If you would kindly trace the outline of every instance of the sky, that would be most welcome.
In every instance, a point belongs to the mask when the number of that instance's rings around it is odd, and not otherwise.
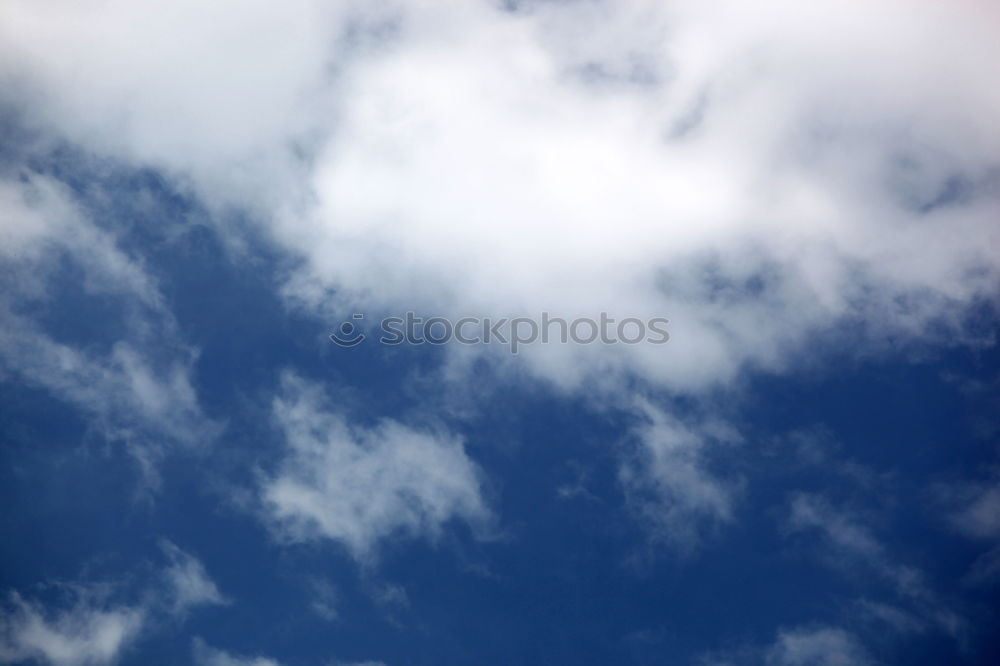
[[[0,18],[0,663],[53,665],[332,666],[552,665],[833,666],[1000,663],[1000,90],[1000,8],[994,0],[878,0],[864,2],[581,0],[241,1],[5,0]],[[384,321],[408,316],[454,323],[571,321],[662,322],[658,340],[509,340],[385,341]]]

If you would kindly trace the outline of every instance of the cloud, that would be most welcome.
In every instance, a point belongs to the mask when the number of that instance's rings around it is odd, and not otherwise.
[[[68,253],[83,266],[84,285],[90,292],[107,292],[130,296],[149,307],[162,308],[162,300],[155,285],[138,264],[118,248],[114,236],[90,221],[76,203],[70,189],[53,178],[29,171],[0,179],[0,210],[4,211],[0,225],[0,258],[21,269],[20,281],[14,284],[27,296],[41,296],[45,288],[40,278],[53,271],[58,253]]]
[[[733,515],[733,500],[740,487],[739,481],[713,475],[707,468],[706,459],[715,446],[737,444],[740,440],[739,434],[725,423],[714,421],[684,423],[647,401],[637,401],[636,410],[640,423],[632,431],[639,445],[633,457],[627,459],[620,471],[620,478],[630,503],[646,518],[656,534],[682,549],[696,545],[701,531],[708,526],[729,521]]]
[[[433,538],[450,519],[462,519],[474,526],[490,519],[483,497],[479,470],[467,456],[460,439],[443,432],[417,430],[388,419],[368,428],[352,424],[332,405],[320,386],[288,373],[283,377],[280,395],[274,401],[274,415],[286,438],[288,452],[277,473],[266,478],[260,490],[266,513],[282,535],[292,540],[331,539],[343,544],[355,558],[362,559],[372,554],[376,541],[396,533]]]
[[[193,660],[194,666],[280,666],[280,662],[267,657],[238,655],[219,649],[210,646],[199,637],[193,640]],[[382,661],[348,662],[333,660],[329,662],[330,666],[386,666]]]
[[[792,497],[788,526],[791,531],[816,530],[824,537],[823,555],[830,564],[852,577],[857,575],[858,568],[872,572],[889,584],[898,598],[905,602],[913,612],[931,622],[961,643],[967,639],[967,622],[930,588],[923,572],[916,568],[899,562],[892,558],[886,548],[856,516],[835,507],[823,497],[813,494],[800,493]],[[883,620],[888,616],[883,612]]]
[[[25,171],[19,178],[0,178],[0,232],[4,241],[0,250],[0,267],[5,268],[0,310],[6,324],[0,332],[0,369],[30,384],[45,389],[84,412],[107,439],[123,442],[145,471],[148,482],[156,483],[156,462],[171,445],[192,445],[213,439],[220,428],[203,415],[190,377],[197,353],[183,344],[176,323],[152,277],[144,270],[141,259],[123,252],[113,231],[101,227],[82,209],[69,189],[53,178]],[[61,308],[63,295],[53,288],[57,275],[68,265],[79,269],[83,294],[75,298],[115,303],[121,319],[108,318],[108,329],[114,337],[105,344],[78,342],[46,322],[46,315]]]
[[[55,583],[47,586],[59,593],[56,603],[27,599],[15,591],[10,592],[0,615],[0,663],[16,663],[31,660],[55,666],[95,666],[115,663],[126,649],[165,618],[183,616],[191,607],[223,603],[222,597],[199,561],[170,542],[163,541],[163,549],[171,563],[161,572],[161,577],[141,590],[138,599],[129,599],[124,581],[111,584],[77,583]]]
[[[966,582],[972,585],[990,585],[1000,581],[1000,475],[994,469],[985,479],[942,485],[936,490],[940,500],[946,506],[947,518],[954,529],[971,539],[989,542],[993,546],[974,560],[965,578]]]
[[[202,194],[207,204],[234,203],[263,212],[279,203],[274,193],[294,191],[301,169],[298,156],[306,154],[332,112],[324,84],[335,68],[339,38],[349,36],[350,4],[297,0],[279,9],[265,2],[222,2],[208,9],[198,2],[164,2],[142,10],[123,1],[72,3],[57,0],[41,5],[17,1],[0,7],[0,74],[6,106],[19,114],[32,130],[54,135],[97,154],[111,156],[129,166],[158,169],[187,189]]]
[[[193,657],[195,666],[279,666],[279,662],[269,658],[259,657],[236,656],[228,652],[210,647],[202,640],[196,638],[193,643]]]
[[[779,666],[871,666],[875,663],[855,635],[838,627],[823,625],[809,625],[779,630],[775,639],[770,645],[751,645],[735,650],[713,652],[703,655],[698,663],[704,666],[733,666],[744,665]]]
[[[172,612],[179,615],[196,606],[226,604],[228,602],[208,575],[202,563],[196,558],[168,541],[162,541],[161,547],[171,563],[164,571],[168,589],[172,591]]]
[[[890,604],[862,599],[858,602],[857,606],[863,617],[880,621],[890,628],[897,634],[920,633],[926,630],[926,623],[912,614]]]
[[[837,510],[824,498],[814,494],[801,493],[793,496],[790,509],[789,525],[792,530],[817,529],[835,546],[845,553],[860,555],[870,560],[881,560],[884,556],[883,547],[866,527],[862,526],[845,513]]]
[[[828,627],[820,627],[806,629],[802,628],[780,632],[774,644],[767,651],[766,664],[776,666],[860,666],[873,663],[855,637],[841,629]]]
[[[960,488],[953,488],[950,494],[955,502],[960,505],[952,517],[953,524],[961,531],[969,536],[984,539],[1000,539],[1000,477],[986,482],[970,483]]]
[[[77,666],[113,663],[124,648],[135,639],[145,619],[144,609],[129,607],[103,607],[91,593],[84,591],[70,609],[48,613],[39,603],[25,600],[15,592],[9,598],[9,608],[0,619],[0,661],[7,663],[35,660],[57,666]]]
[[[969,584],[976,585],[994,585],[1000,582],[1000,546],[996,546],[979,556],[972,564],[966,576],[966,580]]]
[[[855,30],[855,14],[842,4],[773,2],[749,13],[737,3],[711,3],[703,9],[648,3],[535,3],[518,12],[501,12],[486,4],[404,12],[397,33],[377,52],[354,62],[343,78],[338,130],[310,174],[316,206],[278,219],[277,237],[309,259],[307,267],[286,292],[313,305],[394,311],[412,308],[453,316],[482,312],[511,316],[548,311],[568,317],[607,311],[614,317],[662,315],[671,318],[671,343],[662,347],[534,346],[514,362],[559,385],[585,390],[620,389],[624,373],[672,390],[697,391],[728,384],[746,368],[787,369],[807,340],[861,331],[859,342],[875,344],[892,334],[907,340],[929,339],[936,326],[961,339],[961,314],[979,298],[997,293],[995,152],[1000,136],[987,118],[999,102],[988,83],[994,71],[974,48],[992,51],[975,9],[915,12],[910,3],[884,3],[882,10],[895,35]],[[916,61],[939,73],[962,67],[977,86],[911,76]],[[941,62],[927,62],[921,35],[929,31],[949,46]],[[700,120],[678,137],[669,134],[694,108]],[[941,104],[942,86],[968,105]],[[596,24],[605,38],[591,40]]]
[[[310,609],[319,617],[329,622],[335,621],[339,615],[338,607],[340,603],[338,590],[328,581],[321,578],[313,577],[308,580],[308,586],[313,599],[310,605]]]

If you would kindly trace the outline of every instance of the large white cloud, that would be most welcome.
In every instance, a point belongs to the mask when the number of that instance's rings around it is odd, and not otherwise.
[[[777,369],[812,335],[846,321],[862,322],[876,339],[890,332],[922,338],[926,325],[940,318],[954,332],[962,307],[996,288],[998,206],[995,157],[1000,135],[991,119],[1000,107],[994,88],[996,46],[982,27],[997,18],[983,8],[944,11],[929,4],[882,3],[879,19],[892,33],[854,26],[868,17],[841,4],[798,5],[776,2],[747,11],[735,5],[555,3],[508,14],[483,5],[409,13],[385,49],[360,61],[342,78],[337,129],[310,175],[317,206],[284,216],[280,235],[311,259],[310,270],[292,291],[308,298],[332,298],[327,286],[358,307],[417,308],[449,314],[534,314],[544,309],[567,315],[666,316],[672,320],[672,341],[664,347],[527,349],[526,362],[542,375],[569,385],[625,369],[666,387],[695,390],[727,380],[749,363]],[[928,59],[923,37],[930,34],[946,46]],[[965,188],[945,204],[949,187]]]
[[[50,0],[40,3],[15,1],[0,8],[0,76],[5,88],[4,100],[31,128],[50,132],[75,144],[138,166],[159,168],[185,186],[207,195],[209,202],[238,199],[243,206],[276,202],[267,195],[288,190],[289,179],[297,177],[296,150],[309,151],[309,144],[293,145],[318,127],[325,110],[321,105],[325,76],[335,65],[335,39],[344,28],[345,4],[298,0],[278,6],[265,2],[221,2],[208,6],[198,2],[72,2]]]
[[[544,309],[566,314],[664,315],[673,319],[673,343],[664,347],[528,350],[526,362],[541,375],[571,385],[609,372],[630,371],[669,388],[700,388],[730,378],[748,363],[777,369],[814,334],[851,318],[877,339],[890,331],[920,338],[931,321],[956,334],[963,307],[996,289],[997,233],[998,76],[997,13],[989,3],[881,2],[874,7],[834,3],[649,2],[528,3],[512,11],[488,2],[373,3],[361,11],[350,5],[298,2],[291,6],[172,3],[156,6],[111,1],[72,7],[56,2],[5,4],[2,72],[12,101],[38,124],[101,153],[166,170],[212,203],[249,209],[310,264],[290,292],[308,299],[331,299],[386,310],[415,307],[445,314],[532,314]]]

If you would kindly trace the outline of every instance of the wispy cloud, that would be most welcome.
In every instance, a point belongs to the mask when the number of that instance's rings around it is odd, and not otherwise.
[[[229,652],[211,647],[202,640],[196,638],[193,642],[193,659],[194,666],[280,666],[279,662],[269,658],[257,656],[238,656]]]
[[[800,493],[792,498],[788,522],[791,531],[814,531],[822,535],[825,545],[822,551],[825,561],[849,576],[860,570],[876,575],[888,584],[898,600],[911,610],[963,644],[967,638],[968,626],[967,620],[954,610],[931,588],[924,573],[917,568],[897,561],[869,528],[865,526],[860,516],[835,506],[822,496]]]
[[[190,446],[209,441],[218,434],[219,426],[203,415],[191,377],[197,353],[182,342],[176,323],[155,282],[144,269],[141,260],[123,251],[112,233],[98,226],[78,204],[67,187],[48,177],[29,174],[17,180],[0,180],[1,231],[6,241],[0,251],[0,265],[13,271],[14,279],[5,274],[0,308],[5,324],[0,332],[0,364],[26,383],[39,386],[82,411],[106,438],[123,443],[141,466],[150,484],[157,482],[157,462],[172,445]],[[84,294],[111,299],[122,308],[121,321],[108,323],[114,337],[108,345],[86,345],[61,336],[44,323],[44,313],[63,306],[50,286],[56,274],[68,262],[81,270]]]
[[[842,629],[830,627],[815,627],[781,631],[773,645],[767,650],[766,663],[770,666],[861,666],[874,663],[859,642],[857,638]]]
[[[82,666],[88,664],[113,664],[124,648],[136,638],[145,620],[144,608],[124,606],[106,606],[89,591],[81,589],[75,602],[70,608],[49,613],[39,603],[25,600],[15,592],[8,599],[8,608],[0,621],[0,634],[3,638],[0,648],[0,658],[5,662],[17,662],[33,660],[57,666]]]
[[[662,537],[680,550],[688,550],[697,545],[701,536],[706,530],[733,519],[733,501],[741,486],[740,479],[721,477],[711,471],[710,460],[719,447],[738,444],[741,439],[739,433],[726,423],[710,420],[683,422],[645,400],[636,402],[638,422],[632,433],[637,443],[633,455],[626,455],[620,471],[620,478],[629,501],[648,521],[656,535]]]
[[[152,631],[166,618],[181,618],[193,607],[223,603],[222,597],[198,559],[165,540],[162,547],[171,563],[138,591],[138,595],[128,595],[124,581],[108,583],[54,583],[47,585],[58,593],[53,601],[50,594],[45,602],[26,598],[19,592],[10,592],[0,614],[0,661],[16,663],[34,661],[55,666],[97,666],[116,663],[125,651],[146,632]]]
[[[355,558],[364,559],[372,555],[378,541],[397,533],[418,537],[435,537],[447,522],[457,518],[479,526],[490,518],[482,493],[479,469],[466,454],[461,440],[445,432],[418,430],[388,419],[370,427],[353,424],[332,404],[320,386],[288,373],[282,380],[281,391],[273,403],[274,414],[287,442],[287,454],[276,473],[265,478],[260,491],[265,513],[283,536],[292,540],[331,539],[344,545]]]
[[[945,512],[946,518],[953,528],[967,537],[989,544],[989,549],[973,561],[966,576],[967,583],[974,585],[993,585],[1000,582],[1000,472],[993,468],[985,477],[958,483],[943,484],[938,487],[937,494]]]
[[[706,653],[698,662],[699,666],[874,666],[877,662],[873,660],[857,636],[840,627],[817,624],[786,628],[778,631],[773,643],[765,645],[746,645],[736,649]]]
[[[169,541],[162,541],[160,546],[169,560],[169,564],[164,570],[163,574],[169,594],[172,614],[181,615],[191,608],[203,605],[217,605],[229,603],[221,593],[214,582],[208,575],[203,564],[192,555],[182,550]]]

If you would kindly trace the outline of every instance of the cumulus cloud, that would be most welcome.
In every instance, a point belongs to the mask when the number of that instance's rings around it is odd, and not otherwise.
[[[164,2],[140,7],[124,1],[73,3],[55,0],[39,4],[17,1],[0,7],[0,73],[6,106],[23,117],[31,128],[138,167],[159,169],[185,188],[201,193],[209,204],[228,203],[251,209],[276,205],[275,192],[292,192],[300,172],[299,155],[308,154],[313,136],[333,114],[324,100],[330,93],[323,85],[336,66],[337,36],[348,32],[349,4],[300,0],[278,7],[265,2],[223,2],[208,8],[197,2]]]
[[[466,454],[461,440],[447,433],[418,430],[388,419],[370,427],[351,424],[316,384],[287,373],[274,404],[274,415],[283,432],[289,449],[277,472],[264,481],[261,492],[266,513],[284,536],[293,540],[328,538],[343,544],[357,559],[369,556],[378,540],[398,532],[414,536],[434,537],[449,520],[462,519],[474,526],[481,525],[490,517],[482,493],[479,470]]]
[[[875,341],[890,332],[921,340],[932,322],[959,336],[961,311],[979,298],[996,294],[998,129],[996,16],[987,3],[883,2],[875,11],[827,1],[805,5],[776,0],[749,8],[730,0],[694,4],[649,2],[521,3],[514,10],[493,2],[323,3],[300,0],[291,5],[170,3],[150,12],[119,1],[66,7],[59,3],[10,2],[4,6],[2,74],[10,103],[52,134],[131,164],[159,168],[215,205],[249,208],[282,244],[308,261],[288,290],[290,297],[320,306],[330,300],[384,310],[416,307],[442,314],[532,314],[543,309],[563,314],[665,315],[674,321],[673,343],[664,348],[554,349],[524,355],[523,364],[564,386],[625,371],[673,389],[697,389],[728,380],[746,366],[781,369],[810,336],[850,320]]]
[[[58,583],[47,586],[59,593],[54,600],[27,599],[15,591],[9,593],[0,615],[0,663],[18,663],[32,661],[55,666],[96,666],[115,663],[129,646],[167,617],[182,617],[187,610],[196,606],[222,603],[221,596],[199,560],[165,540],[162,545],[170,563],[161,573],[161,577],[140,591],[138,599],[129,599],[124,581],[110,584]]]
[[[291,295],[318,303],[335,296],[339,304],[390,310],[413,307],[455,316],[467,313],[531,314],[546,310],[569,316],[608,310],[614,317],[662,315],[672,319],[672,343],[662,346],[529,348],[518,362],[565,386],[592,386],[627,371],[668,389],[696,390],[727,382],[747,366],[782,370],[805,341],[847,323],[859,324],[869,342],[891,333],[921,340],[932,322],[959,336],[962,309],[996,289],[996,151],[1000,138],[986,110],[998,105],[980,49],[995,51],[975,8],[943,12],[929,3],[883,2],[884,25],[894,25],[892,38],[877,30],[855,30],[856,15],[841,3],[768,3],[749,12],[737,3],[675,4],[635,3],[534,3],[510,13],[482,3],[460,10],[449,4],[405,12],[392,41],[345,72],[338,130],[310,173],[315,207],[281,218],[277,235],[309,259],[308,269],[288,288]],[[922,38],[929,31],[949,46],[939,61],[928,60]],[[954,68],[977,80],[966,87],[943,75]],[[911,76],[916,63],[929,68],[922,77]]]

